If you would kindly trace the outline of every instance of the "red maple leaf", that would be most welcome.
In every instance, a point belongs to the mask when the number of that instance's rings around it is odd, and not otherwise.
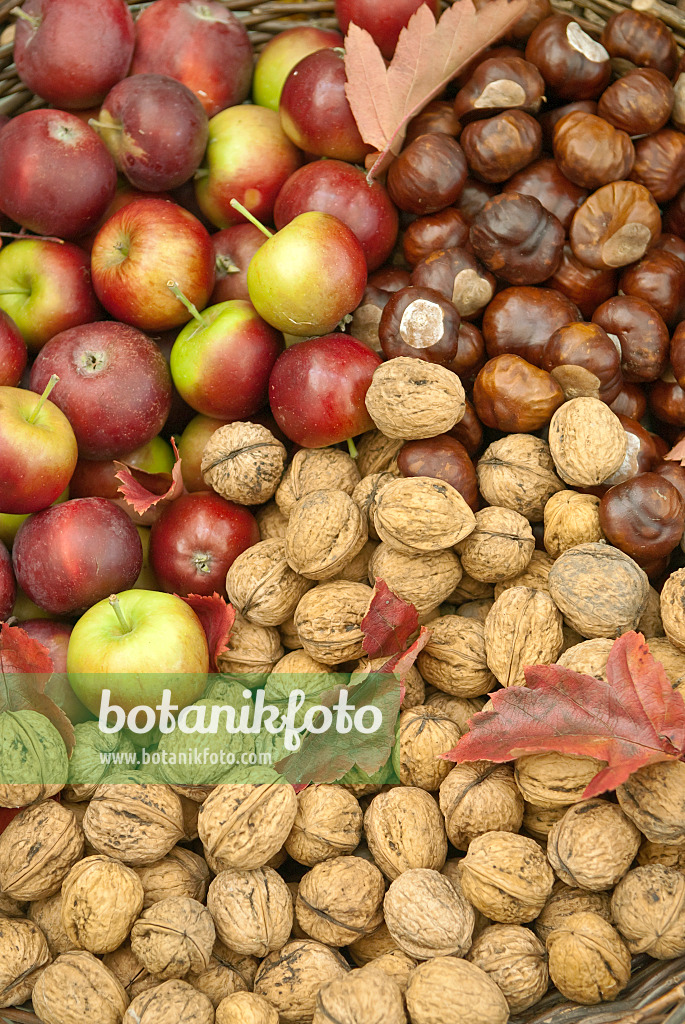
[[[182,597],[183,601],[191,607],[200,620],[207,638],[210,662],[210,671],[217,672],[217,660],[227,649],[228,642],[235,619],[235,610],[218,593],[211,595],[190,595]]]
[[[676,445],[668,452],[663,456],[664,460],[679,461],[681,465],[685,465],[685,438],[676,443]]]
[[[567,754],[591,756],[608,762],[608,766],[596,775],[582,795],[587,798],[616,788],[640,767],[657,762],[682,759],[685,754],[685,703],[679,693],[673,690],[662,665],[652,657],[641,633],[628,632],[614,642],[607,663],[607,681],[601,680],[554,665],[525,668],[526,686],[506,688],[491,694],[493,710],[477,714],[470,720],[469,730],[444,758],[460,762],[484,759],[496,762],[508,761],[524,755],[554,751]]]
[[[416,608],[395,595],[382,579],[377,579],[374,594],[368,611],[361,624],[361,628],[364,635],[363,649],[370,658],[389,657],[404,651],[409,638],[418,626],[418,614]]]
[[[185,492],[181,472],[181,460],[173,436],[171,442],[176,459],[171,475],[164,473],[150,474],[115,461],[118,471],[115,476],[120,482],[118,489],[124,499],[134,510],[137,514],[142,515],[163,501],[172,501]]]

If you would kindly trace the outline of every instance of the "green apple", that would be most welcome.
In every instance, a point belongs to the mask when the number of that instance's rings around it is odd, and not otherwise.
[[[343,35],[334,30],[326,30],[308,26],[300,26],[280,32],[267,43],[260,54],[255,66],[252,89],[254,103],[277,111],[284,82],[292,68],[306,56],[321,49],[332,47],[342,47],[344,43]]]
[[[171,444],[158,435],[145,444],[118,460],[129,466],[150,474],[163,473],[171,473],[175,462],[175,458]]]

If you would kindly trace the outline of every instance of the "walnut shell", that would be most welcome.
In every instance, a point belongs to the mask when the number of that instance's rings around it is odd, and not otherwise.
[[[184,836],[183,814],[179,797],[166,785],[132,783],[116,785],[100,785],[90,802],[83,820],[83,827],[87,839],[98,852],[132,866],[151,864],[167,854]]]
[[[278,1014],[275,1008],[263,997],[251,992],[237,992],[221,1001],[216,1010],[216,1024],[278,1024]]]
[[[119,979],[129,998],[133,998],[141,992],[160,984],[159,980],[149,974],[131,950],[130,941],[126,940],[116,951],[105,954],[102,958],[102,963]]]
[[[463,570],[471,576],[486,582],[495,583],[515,577],[524,571],[531,559],[535,546],[535,541],[529,522],[522,516],[513,510],[496,506],[488,506],[475,514],[476,525],[472,532],[457,547],[462,563]]]
[[[660,864],[654,864],[636,868],[628,872],[615,888],[611,902],[611,913],[615,925],[625,940],[632,955],[645,953],[654,958],[667,960],[685,955],[685,875],[675,867],[667,867]]]
[[[476,761],[455,766],[440,785],[440,808],[444,815],[447,835],[452,845],[461,850],[467,850],[470,843],[476,836],[491,831],[505,831],[518,832],[522,824],[523,812],[523,800],[516,786],[512,768],[508,765],[496,765],[486,761]]]
[[[220,672],[232,674],[269,674],[284,652],[278,630],[273,627],[256,626],[237,613],[229,638],[227,652],[218,658],[218,668]]]
[[[419,654],[417,661],[418,669],[424,680],[446,693],[464,698],[480,696],[490,692],[496,685],[496,678],[487,665],[485,650],[484,623],[456,615],[445,615],[433,620],[431,624],[431,635],[425,647]]]
[[[522,924],[532,920],[538,915],[551,891],[554,881],[554,875],[544,855],[534,840],[511,832],[493,831],[474,838],[462,863],[461,881],[465,897],[487,917],[496,922]]]
[[[553,663],[559,654],[563,645],[562,617],[548,593],[528,587],[514,587],[505,591],[495,602],[486,619],[484,633],[486,655],[488,666],[502,686],[526,686],[524,670],[526,666]]]
[[[525,800],[542,808],[566,807],[581,800],[584,791],[594,776],[606,766],[606,762],[591,757],[562,754],[555,751],[519,757],[515,763],[515,777],[516,783]]]
[[[0,1008],[20,1005],[28,999],[43,967],[50,962],[50,954],[46,940],[41,930],[33,921],[21,920],[0,917]]]
[[[524,833],[541,842],[546,843],[549,832],[554,824],[561,818],[568,808],[564,806],[552,808],[546,808],[524,801],[524,811],[522,827]]]
[[[549,983],[546,951],[543,944],[530,929],[515,925],[494,924],[485,928],[475,940],[467,956],[468,961],[479,967],[496,983],[505,996],[511,1013],[519,1013],[535,1004],[546,993]]]
[[[617,788],[616,794],[622,810],[648,839],[667,844],[682,844],[685,839],[685,761],[668,761],[645,766],[632,773],[628,780]]]
[[[220,427],[212,434],[204,448],[201,463],[201,470],[205,483],[224,498],[245,505],[256,505],[265,503],[274,495],[282,476],[287,459],[287,452],[282,443],[265,427],[259,424],[243,422],[233,422]]]
[[[573,888],[560,881],[556,881],[552,891],[541,912],[533,923],[533,928],[540,939],[545,945],[550,932],[560,926],[570,915],[583,911],[591,911],[610,923],[611,919],[610,894],[606,892],[593,892],[583,889]]]
[[[381,925],[372,932],[355,939],[348,947],[348,951],[354,964],[361,967],[369,963],[374,962],[382,956],[393,951],[399,952],[399,948],[390,934],[384,920]]]
[[[317,992],[328,982],[345,975],[350,968],[338,951],[311,939],[290,941],[281,950],[270,953],[262,962],[255,978],[254,990],[276,1008],[281,1024],[311,1024],[315,1009]]]
[[[472,618],[484,624],[491,609],[494,603],[494,599],[485,599],[477,601],[467,602],[457,607],[456,614],[463,617]]]
[[[79,948],[67,935],[62,924],[62,894],[59,892],[52,896],[41,900],[33,901],[29,904],[27,913],[30,920],[34,922],[39,927],[46,939],[50,953],[53,958],[65,952]]]
[[[367,541],[367,528],[359,507],[348,493],[340,489],[312,490],[298,500],[291,510],[285,541],[285,557],[292,570],[311,580],[326,580],[335,577],[358,553]]]
[[[198,901],[185,897],[173,897],[157,902],[143,912],[133,926],[131,932],[131,948],[133,953],[147,970],[164,980],[184,977],[191,971],[197,973],[208,966],[215,938],[215,928],[210,912]]]
[[[685,651],[685,605],[684,601],[685,585],[685,568],[681,568],[671,574],[666,581],[661,592],[661,616],[666,637],[674,647],[681,651]]]
[[[312,1024],[329,1024],[334,1021],[338,1024],[406,1024],[402,993],[397,983],[385,973],[370,965],[362,971],[354,970],[345,976],[330,982],[319,990]]]
[[[507,590],[513,587],[522,586],[544,591],[548,593],[548,576],[554,561],[547,553],[536,549],[533,553],[527,566],[520,574],[507,580],[498,582],[494,588],[494,599],[498,598]],[[460,608],[459,614],[463,614]]]
[[[208,965],[205,969],[197,973],[190,972],[187,976],[187,981],[197,990],[207,996],[214,1007],[218,1006],[222,1000],[236,992],[247,991],[248,986],[240,974],[230,965],[221,962],[216,956],[212,955]]]
[[[381,472],[371,473],[361,479],[352,493],[352,498],[358,506],[367,527],[368,536],[377,541],[378,535],[376,531],[373,519],[376,506],[376,500],[378,496],[388,483],[397,478],[397,474],[386,470]]]
[[[209,998],[186,982],[176,979],[172,979],[138,995],[134,998],[123,1018],[122,1024],[214,1024],[214,1009]]]
[[[210,885],[206,904],[213,917],[218,937],[230,948],[242,953],[263,957],[269,952],[284,945],[290,934],[293,918],[292,900],[286,884],[277,872],[268,866],[252,870],[232,869],[221,871]]]
[[[630,953],[616,930],[598,914],[591,912],[579,912],[570,915],[549,933],[547,940],[550,977],[560,992],[567,998],[583,1004],[593,1004],[613,999],[624,989],[630,979],[631,969],[631,958]]]
[[[135,920],[143,907],[144,891],[139,877],[132,869],[117,861],[101,855],[95,855],[82,860],[71,869],[62,886],[62,924],[66,934],[76,948],[85,949],[94,954],[101,954],[113,951],[125,941]]]
[[[642,633],[650,643],[657,639],[665,639],[665,633],[661,617],[660,604],[661,599],[660,594],[654,587],[650,586],[646,605],[637,627],[637,631]]]
[[[460,493],[448,483],[435,478],[417,476],[392,480],[377,494],[373,516],[374,525],[379,538],[393,548],[410,555],[440,551],[453,546],[464,539],[473,531],[476,520],[473,512]]]
[[[614,643],[613,639],[598,638],[590,640],[586,640],[566,649],[558,658],[557,664],[569,669],[606,681],[607,677],[606,668],[609,654]]]
[[[361,478],[358,465],[347,452],[336,448],[328,447],[315,449],[304,448],[296,452],[284,474],[275,495],[275,503],[285,517],[289,517],[296,503],[306,495],[314,491],[331,489],[344,491],[347,495],[351,495]]]
[[[406,870],[419,867],[440,870],[445,862],[447,851],[447,840],[443,818],[436,800],[424,790],[416,787],[403,786],[390,789],[373,797],[365,813],[364,828],[368,845],[375,862],[388,879],[393,880]]]
[[[676,845],[669,845],[644,839],[638,852],[637,860],[639,865],[659,864],[685,871],[685,841]]]
[[[31,784],[27,785],[5,784],[0,784],[0,807],[23,808],[37,802],[47,800],[61,791],[65,788],[63,783],[59,784]]]
[[[293,614],[301,597],[311,588],[312,583],[296,572],[287,562],[284,540],[265,540],[253,545],[238,555],[230,567],[226,579],[226,586],[229,599],[239,614],[253,624],[261,626],[278,626]]]
[[[571,626],[587,638],[615,638],[637,626],[647,601],[649,586],[647,575],[633,559],[618,549],[600,542],[581,544],[566,551],[557,559],[549,574],[549,591],[555,603]]]
[[[298,807],[291,831],[285,842],[286,852],[297,862],[311,867],[320,862],[338,856],[352,853],[359,844],[362,832],[363,814],[358,801],[354,795],[337,785],[312,785],[297,794]]]
[[[600,526],[599,515],[600,498],[592,494],[582,494],[572,490],[561,490],[550,498],[544,510],[544,544],[548,553],[555,559],[566,550],[579,544],[598,542],[604,539],[604,534]]]
[[[204,859],[185,847],[176,846],[164,858],[149,865],[134,869],[142,884],[144,893],[143,909],[146,909],[154,903],[173,896],[185,896],[203,902],[206,894],[210,876],[208,867]]]
[[[640,833],[616,805],[600,799],[589,799],[573,805],[549,832],[546,856],[558,877],[569,885],[595,891],[611,889],[626,874],[640,846]]]
[[[434,610],[448,597],[461,578],[461,566],[457,557],[451,549],[417,554],[406,554],[385,543],[381,543],[376,548],[369,562],[369,581],[373,586],[378,579],[382,579],[395,594],[403,600],[414,605],[421,616]]]
[[[501,989],[486,973],[466,960],[453,957],[439,957],[420,964],[411,974],[406,992],[406,1001],[412,1024],[506,1024],[509,1017],[509,1008]]]
[[[369,563],[374,551],[378,546],[377,542],[367,540],[358,553],[336,573],[333,579],[336,580],[361,583],[367,583],[369,576]]]
[[[300,882],[295,907],[297,921],[304,932],[316,940],[334,946],[346,945],[361,935],[371,933],[383,922],[382,904],[385,888],[383,876],[376,866],[357,856],[341,856],[319,863],[303,876]]]
[[[452,719],[434,708],[420,705],[400,712],[398,736],[393,753],[393,761],[402,786],[415,786],[428,791],[435,791],[452,769],[452,763],[439,756],[454,748],[462,733]]]
[[[274,501],[271,501],[255,510],[254,514],[258,524],[260,533],[260,537],[261,541],[275,539],[284,540],[287,526],[287,518]]]
[[[246,870],[262,867],[281,849],[291,830],[297,810],[297,797],[291,785],[278,783],[268,784],[239,784],[218,786],[201,807],[198,819],[198,830],[205,852],[211,856],[220,870],[231,868]]]
[[[600,484],[619,469],[626,453],[627,443],[626,433],[617,415],[603,402],[598,399],[589,397],[580,397],[569,400],[559,407],[553,415],[549,427],[549,447],[559,476],[572,487],[591,487]]]
[[[392,881],[384,900],[384,915],[389,932],[402,950],[419,960],[451,955],[464,956],[470,947],[475,917],[473,908],[462,894],[445,876],[434,870],[423,868],[411,868]]]
[[[396,458],[405,440],[386,436],[379,430],[372,430],[363,434],[357,442],[357,455],[356,464],[362,479],[374,473],[389,472],[394,476],[399,475],[396,465]]]
[[[295,612],[294,621],[305,651],[313,658],[330,666],[361,657],[363,653],[363,637],[361,623],[366,614],[373,595],[372,589],[362,584],[339,581],[331,581],[317,586],[302,597]]]
[[[49,800],[28,807],[7,824],[0,836],[0,889],[5,896],[20,900],[36,900],[45,898],[58,892],[66,875],[84,853],[84,834],[73,813],[54,801]]]
[[[479,489],[484,499],[489,505],[510,508],[534,523],[543,519],[543,511],[549,498],[564,487],[554,471],[554,465],[548,445],[544,440],[528,434],[510,434],[492,443],[480,457],[476,466]]]
[[[410,357],[399,357],[380,364],[374,372],[371,384],[366,394],[365,403],[369,414],[378,428],[388,437],[406,440],[428,438],[449,431],[463,418],[465,410],[465,393],[458,376],[442,366]]]
[[[483,710],[484,698],[465,698],[454,696],[437,690],[425,698],[425,705],[436,708],[449,717],[458,725],[462,733],[467,732],[469,725],[469,720],[476,714]]]
[[[425,685],[424,681],[415,665],[412,665],[402,677],[402,683],[405,689],[405,693],[401,703],[402,710],[423,704],[425,695]],[[361,659],[350,678],[350,685],[355,685],[363,681],[369,673],[379,671],[387,662],[387,658],[382,656],[375,659]]]
[[[92,1021],[102,1024],[120,1024],[129,1002],[128,996],[116,976],[103,965],[101,961],[86,951],[70,951],[61,955],[40,974],[33,989],[32,1002],[35,1015],[45,1024],[81,1024]]]

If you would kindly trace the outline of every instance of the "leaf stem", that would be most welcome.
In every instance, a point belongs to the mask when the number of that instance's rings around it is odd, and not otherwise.
[[[273,237],[273,233],[262,224],[251,212],[247,210],[245,206],[235,199],[231,199],[230,205],[244,216],[248,220],[253,224],[269,238]]]
[[[53,374],[50,378],[45,388],[36,405],[29,416],[26,422],[33,424],[37,418],[45,402],[56,384],[60,379],[58,375]]]
[[[351,458],[356,459],[358,456],[358,452],[353,438],[349,437],[347,441],[348,450]]]
[[[110,605],[114,611],[121,627],[124,632],[128,633],[132,631],[132,627],[128,622],[120,605],[118,597],[116,594],[111,594],[108,600]]]

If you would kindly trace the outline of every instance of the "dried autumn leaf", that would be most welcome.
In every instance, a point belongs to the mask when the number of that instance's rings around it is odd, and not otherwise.
[[[364,651],[371,659],[384,656],[388,657],[404,651],[409,637],[418,627],[418,612],[412,604],[404,601],[394,594],[382,579],[377,579],[374,594],[368,611],[361,624],[361,628],[364,635],[363,646]]]
[[[118,471],[115,475],[120,482],[118,490],[124,499],[134,510],[137,514],[142,515],[163,501],[172,501],[185,492],[181,472],[181,460],[173,437],[171,441],[176,459],[171,475],[164,473],[150,474],[115,461]]]
[[[596,775],[582,795],[587,798],[615,788],[642,766],[663,761],[681,759],[685,753],[685,703],[677,691],[673,690],[662,665],[653,658],[641,634],[629,631],[614,642],[607,664],[605,682],[555,665],[525,668],[526,687],[502,689],[490,695],[494,710],[476,714],[469,722],[470,730],[445,757],[458,762],[484,759],[496,762],[507,761],[523,755],[553,751],[576,755],[588,755],[608,762],[608,766]]]
[[[369,180],[381,173],[391,158],[400,152],[409,121],[434,99],[470,60],[497,40],[526,10],[528,0],[491,0],[477,10],[472,0],[457,0],[442,16],[437,24],[427,5],[421,5],[400,34],[392,61],[387,69],[381,53],[369,33],[352,23],[345,40],[346,94],[362,138],[378,151],[378,157],[368,173]]]
[[[235,610],[218,593],[211,595],[189,595],[181,598],[185,603],[189,605],[198,617],[206,634],[210,661],[210,672],[217,672],[217,659],[228,649],[228,642],[235,619]]]
[[[680,461],[681,465],[685,465],[685,438],[677,443],[668,453],[664,455],[664,460]]]

